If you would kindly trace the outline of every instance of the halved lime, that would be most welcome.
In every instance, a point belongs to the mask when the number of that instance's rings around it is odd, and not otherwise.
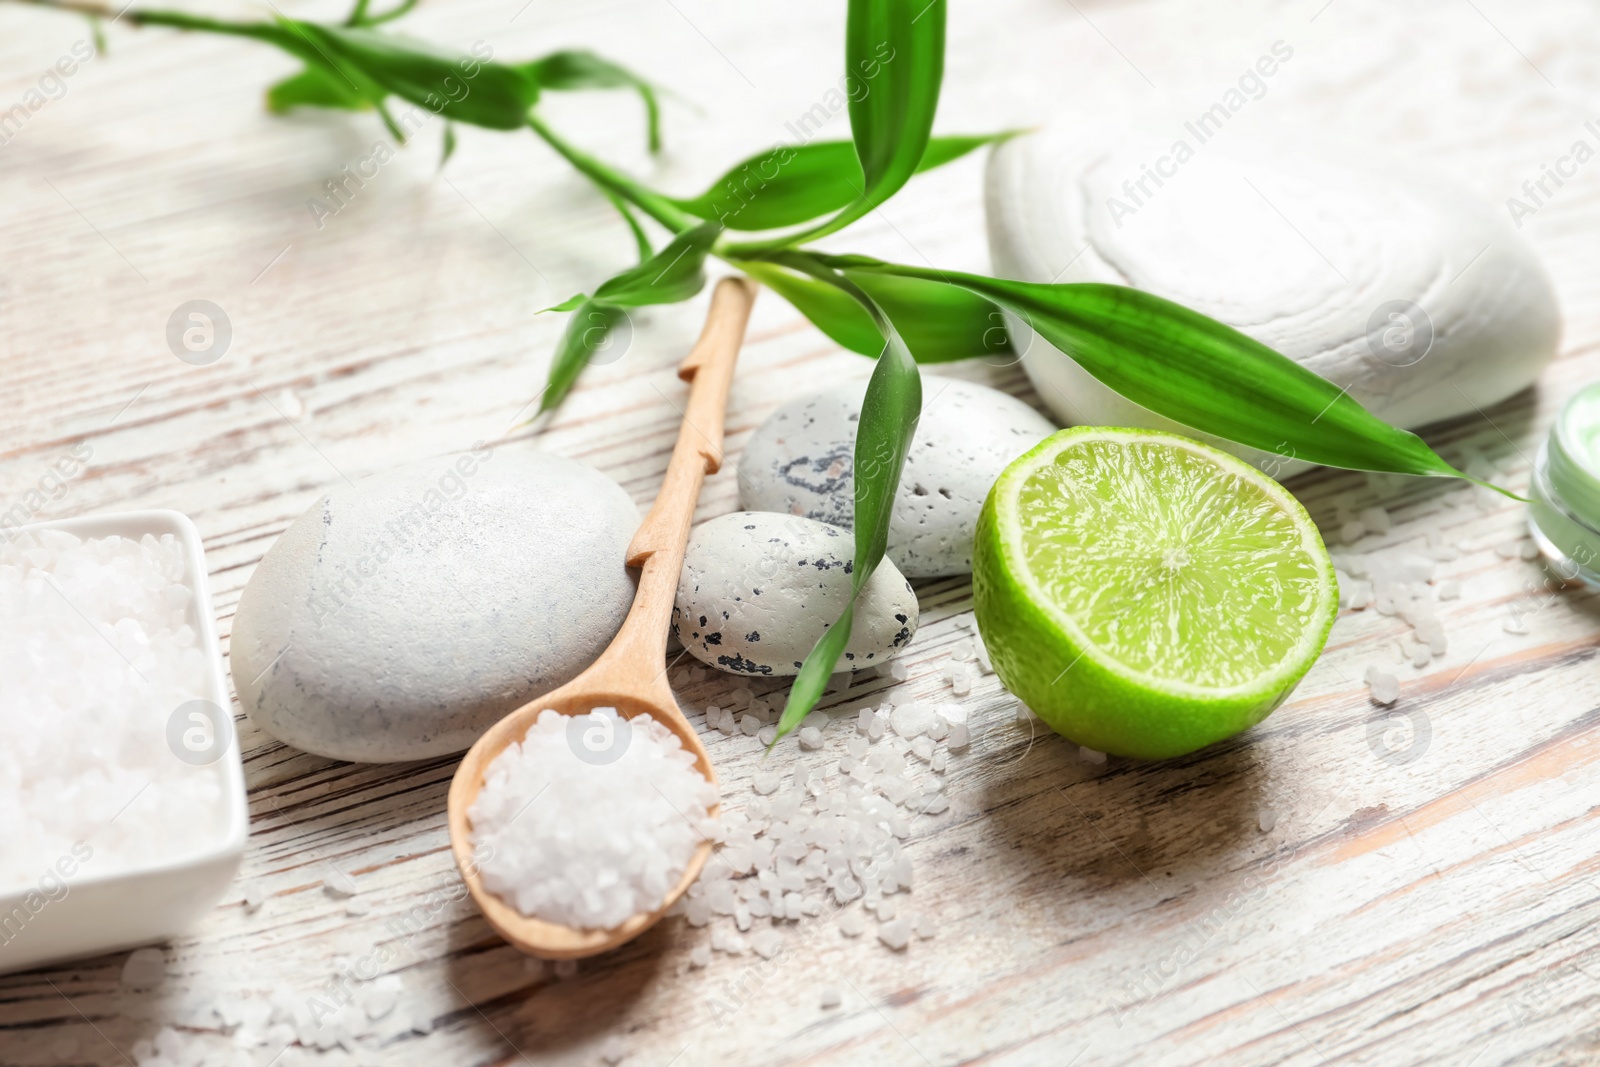
[[[1158,759],[1186,753],[1239,732],[1262,720],[1282,702],[1319,655],[1338,611],[1333,565],[1317,529],[1299,502],[1275,481],[1231,455],[1182,436],[1148,430],[1083,427],[1058,432],[1012,463],[993,486],[980,516],[973,553],[975,614],[994,666],[1006,686],[1056,731],[1090,748],[1126,756]]]

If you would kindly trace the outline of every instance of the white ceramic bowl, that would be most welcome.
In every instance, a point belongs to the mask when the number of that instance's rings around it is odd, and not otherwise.
[[[163,862],[101,874],[83,871],[65,879],[66,894],[44,902],[36,886],[0,895],[0,973],[159,942],[186,929],[215,905],[238,869],[246,845],[248,813],[239,746],[235,735],[220,761],[227,811],[222,835],[206,850]],[[231,707],[220,650],[200,535],[190,518],[171,510],[141,510],[34,524],[18,531],[60,530],[85,539],[116,535],[134,538],[172,534],[185,546],[185,580],[193,591],[189,620],[201,648],[207,650],[208,676],[204,697],[225,710]]]

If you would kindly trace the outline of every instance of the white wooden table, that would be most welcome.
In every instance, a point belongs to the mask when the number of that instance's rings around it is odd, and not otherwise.
[[[719,954],[708,969],[683,971],[705,933],[674,921],[564,980],[532,973],[461,898],[446,842],[443,799],[454,762],[359,767],[305,756],[238,722],[253,815],[251,844],[236,886],[197,929],[167,947],[168,981],[144,993],[119,986],[121,955],[0,978],[0,1065],[121,1064],[163,1025],[217,1031],[204,1006],[219,993],[312,997],[346,958],[389,944],[420,1030],[361,1051],[391,1064],[590,1064],[613,1035],[634,1064],[1576,1064],[1600,1061],[1600,825],[1600,684],[1596,597],[1544,589],[1541,565],[1495,551],[1522,534],[1521,508],[1440,481],[1371,487],[1362,475],[1323,471],[1293,483],[1332,540],[1343,508],[1382,502],[1399,521],[1362,548],[1420,546],[1433,529],[1464,550],[1440,569],[1465,591],[1447,610],[1448,655],[1400,674],[1410,736],[1367,699],[1364,667],[1393,660],[1405,624],[1372,611],[1347,613],[1293,700],[1248,735],[1169,763],[1083,763],[1070,743],[1011,723],[1013,703],[990,676],[967,701],[981,738],[950,773],[951,812],[915,828],[916,910],[937,917],[939,934],[900,953],[819,925],[768,966]],[[340,481],[487,439],[534,447],[517,416],[537,390],[561,321],[534,313],[626,263],[631,243],[609,208],[531,138],[466,130],[449,168],[436,174],[438,128],[427,130],[319,229],[306,202],[385,135],[372,117],[262,114],[260,90],[292,64],[249,43],[112,27],[110,56],[86,64],[0,148],[0,497],[9,509],[64,451],[87,441],[93,460],[39,518],[154,505],[187,511],[204,533],[223,635],[251,569],[293,518]],[[1585,5],[1331,0],[1216,5],[1005,0],[953,9],[942,130],[984,130],[1171,98],[1205,105],[1276,38],[1297,51],[1249,120],[1313,124],[1353,145],[1431,161],[1499,204],[1565,150],[1600,109],[1600,18]],[[423,7],[414,32],[516,59],[564,46],[592,46],[672,87],[664,158],[646,159],[636,101],[620,94],[551,99],[548,114],[576,140],[676,191],[693,191],[745,153],[778,141],[839,77],[842,5],[721,5],[708,0],[618,0],[605,4],[472,0]],[[1567,323],[1561,357],[1534,391],[1428,434],[1447,457],[1489,454],[1516,488],[1561,396],[1600,374],[1595,228],[1600,221],[1600,164],[1571,180],[1525,227],[1556,280]],[[645,314],[623,359],[589,373],[537,445],[598,465],[642,502],[654,495],[676,427],[674,366],[703,315],[704,300]],[[902,259],[984,270],[979,159],[928,176],[835,245]],[[768,294],[759,304],[731,401],[729,454],[779,401],[864,367]],[[22,98],[85,31],[62,15],[0,7],[0,108]],[[965,580],[926,583],[908,687],[932,694],[970,599]],[[173,307],[212,299],[232,320],[231,350],[207,368],[175,360],[163,337]],[[759,751],[752,739],[711,738],[730,807],[747,802]],[[371,912],[359,917],[320,887],[329,860],[355,877]],[[1018,369],[972,365],[949,370],[1034,398]],[[703,517],[735,507],[736,462],[707,484]],[[742,682],[716,678],[680,693],[697,708]],[[350,1062],[345,1053],[289,1050],[277,1062]],[[817,1007],[822,984],[842,989],[840,1009]],[[711,998],[738,1008],[719,1022]]]

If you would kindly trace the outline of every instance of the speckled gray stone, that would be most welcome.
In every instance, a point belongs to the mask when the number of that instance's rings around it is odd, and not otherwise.
[[[759,512],[736,512],[705,522],[693,530],[677,592],[673,616],[674,635],[691,654],[708,665],[733,673],[779,676],[794,675],[818,639],[834,623],[849,602],[854,535],[838,527],[796,516]],[[860,670],[888,660],[909,642],[917,627],[918,607],[914,591],[892,562],[886,559],[869,579],[857,602],[850,640],[838,669]]]
[[[320,755],[366,763],[416,760],[462,751],[505,713],[575,677],[611,641],[631,605],[635,583],[625,566],[626,548],[638,524],[638,511],[624,489],[589,466],[549,454],[479,446],[475,451],[419,463],[338,487],[292,524],[262,560],[240,597],[229,654],[236,688],[244,709],[261,729],[291,745]]]
[[[970,573],[971,546],[978,515],[990,487],[1008,463],[1056,430],[1052,423],[1022,401],[986,386],[923,374],[923,413],[904,471],[891,522],[887,553],[906,577],[921,578]],[[866,382],[862,379],[783,405],[756,430],[746,445],[739,467],[741,503],[747,509],[799,515],[850,528],[853,509],[853,447]]]

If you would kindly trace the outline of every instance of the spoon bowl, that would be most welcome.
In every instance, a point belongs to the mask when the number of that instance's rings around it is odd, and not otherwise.
[[[506,940],[528,954],[554,960],[583,958],[617,947],[653,926],[697,879],[711,853],[712,843],[705,840],[698,846],[683,875],[656,910],[635,915],[612,929],[579,929],[526,916],[483,884],[476,864],[467,815],[480,792],[488,766],[508,745],[522,740],[542,710],[550,709],[569,716],[584,716],[597,707],[614,707],[625,720],[645,715],[666,726],[695,758],[696,767],[714,786],[718,782],[707,751],[668,693],[666,705],[625,691],[582,685],[582,678],[511,713],[484,734],[465,757],[452,782],[449,799],[450,834],[457,864],[472,896],[490,925]],[[720,812],[719,804],[708,812],[714,817]]]
[[[600,707],[613,707],[624,720],[646,715],[671,731],[711,785],[719,784],[708,753],[679,708],[667,680],[665,654],[667,631],[695,506],[704,478],[721,466],[725,402],[756,287],[744,279],[726,278],[716,286],[705,328],[678,372],[691,386],[689,401],[663,486],[629,547],[627,566],[640,569],[639,584],[630,613],[608,648],[577,678],[513,711],[484,733],[468,751],[454,775],[448,795],[448,824],[454,858],[472,897],[492,927],[511,944],[526,954],[553,960],[584,958],[615,948],[650,928],[680,899],[702,870],[713,848],[709,839],[699,843],[681,878],[655,909],[637,914],[610,929],[580,929],[526,915],[484,886],[476,859],[469,813],[482,788],[487,767],[507,746],[523,740],[541,712],[548,709],[569,716],[583,716]],[[721,805],[712,805],[708,812],[715,818]]]

